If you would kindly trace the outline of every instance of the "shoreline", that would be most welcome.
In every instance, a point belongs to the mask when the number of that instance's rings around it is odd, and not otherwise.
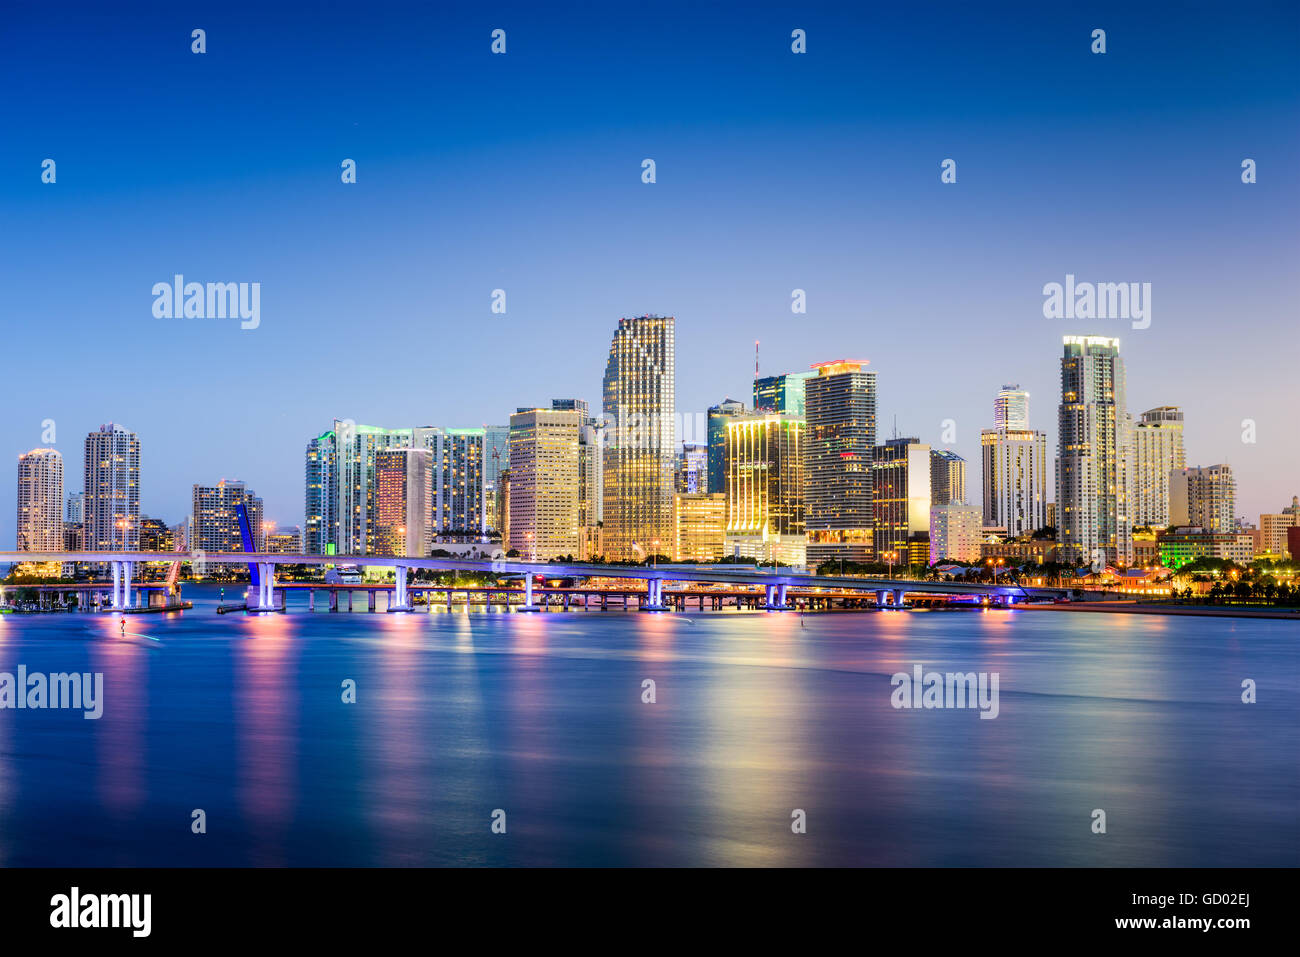
[[[1058,604],[1038,604],[1028,603],[1014,606],[1016,610],[1035,610],[1169,615],[1178,616],[1221,617],[1287,620],[1300,622],[1300,611],[1290,611],[1282,609],[1252,608],[1237,608],[1213,606],[1145,604],[1125,601],[1105,602],[1073,602]]]

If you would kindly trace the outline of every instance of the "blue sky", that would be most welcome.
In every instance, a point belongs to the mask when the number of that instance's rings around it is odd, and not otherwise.
[[[40,444],[43,419],[55,419],[70,490],[80,488],[82,437],[103,422],[118,420],[141,435],[143,511],[175,523],[187,514],[192,483],[242,477],[265,498],[269,518],[301,522],[303,445],[337,416],[377,425],[504,423],[512,409],[566,395],[598,400],[608,342],[619,315],[676,315],[678,407],[698,412],[727,395],[748,399],[756,338],[766,374],[842,356],[867,357],[878,374],[882,436],[893,426],[938,445],[942,420],[957,421],[956,451],[974,462],[997,387],[1015,381],[1032,391],[1031,418],[1053,450],[1062,334],[1118,335],[1127,363],[1131,412],[1169,403],[1185,408],[1189,463],[1234,465],[1241,515],[1277,510],[1300,491],[1295,415],[1300,201],[1300,14],[1294,4],[1189,4],[1174,17],[1166,6],[921,4],[886,10],[801,4],[512,5],[241,4],[17,5],[0,31],[0,260],[4,265],[7,408],[0,434],[11,455]],[[1044,319],[1041,287],[1070,273],[1082,280],[1152,283],[1152,325]],[[190,280],[261,282],[261,327],[246,331],[229,320],[155,319],[150,288],[180,271]],[[13,507],[0,508],[0,542],[13,541]],[[0,471],[0,501],[13,502],[14,467]],[[491,30],[507,30],[507,55],[489,53]],[[789,52],[793,28],[807,30],[808,53]],[[957,160],[957,184],[939,182],[942,159]],[[340,183],[342,159],[357,160],[358,183]],[[194,27],[207,30],[207,54],[189,52]],[[507,314],[490,313],[492,289],[507,290]],[[807,314],[790,313],[792,289],[807,290]],[[1258,183],[1240,183],[1244,157],[1257,160]],[[1089,52],[1095,27],[1107,30],[1107,54]],[[641,183],[642,159],[657,161],[657,183]],[[44,158],[57,161],[57,183],[40,181]],[[1257,443],[1240,440],[1245,418],[1256,420]]]

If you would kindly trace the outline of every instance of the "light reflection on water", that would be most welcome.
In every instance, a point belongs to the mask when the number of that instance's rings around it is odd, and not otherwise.
[[[99,722],[66,712],[0,711],[0,865],[282,865],[574,864],[583,865],[1294,865],[1300,862],[1300,674],[1295,623],[1043,612],[800,614],[325,614],[216,617],[202,599],[195,611],[178,616],[132,616],[129,629],[160,640],[121,640],[110,616],[37,616],[0,620],[0,671],[104,671],[106,706]],[[895,711],[889,677],[916,664],[928,670],[999,673],[1000,716],[982,721],[976,711]],[[1259,682],[1259,704],[1240,704],[1240,683],[1247,676]],[[209,834],[190,834],[190,811],[206,810]],[[1092,809],[1107,810],[1108,834],[1090,833]],[[791,811],[807,811],[808,833],[791,833]],[[507,834],[489,830],[494,809],[507,812]],[[341,682],[357,682],[357,703],[343,704]],[[655,680],[656,702],[643,704],[643,680]]]

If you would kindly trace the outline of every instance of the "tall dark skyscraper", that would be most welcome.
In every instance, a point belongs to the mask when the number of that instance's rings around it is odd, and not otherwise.
[[[727,483],[727,450],[726,439],[728,422],[735,417],[744,414],[746,406],[741,402],[727,398],[719,404],[709,408],[707,414],[707,437],[708,451],[707,470],[708,492],[713,493],[726,491]]]
[[[869,561],[873,553],[873,504],[871,462],[876,439],[877,394],[875,372],[864,371],[866,360],[837,360],[814,365],[817,375],[806,382],[805,485],[805,511],[808,536],[808,564],[814,567],[827,560]]]

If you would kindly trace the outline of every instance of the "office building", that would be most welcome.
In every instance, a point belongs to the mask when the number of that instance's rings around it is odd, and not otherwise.
[[[874,448],[871,469],[874,510],[873,537],[877,560],[887,552],[896,554],[893,564],[927,564],[929,555],[929,523],[932,504],[931,491],[931,447],[914,438],[893,438]],[[922,556],[918,562],[912,560],[913,550]],[[924,551],[912,547],[925,542]]]
[[[1029,418],[1028,403],[1030,394],[1020,388],[1017,383],[1002,386],[994,400],[994,429],[1004,431],[1024,431],[1029,429]]]
[[[966,461],[960,456],[949,450],[931,449],[931,491],[932,501],[937,504],[961,503],[966,501]]]
[[[876,373],[865,370],[866,360],[836,360],[813,365],[816,375],[806,380],[805,493],[805,512],[808,537],[807,563],[813,567],[830,560],[869,561],[873,553],[873,510],[871,461],[876,435]]]
[[[753,386],[753,408],[755,412],[769,412],[804,417],[806,413],[806,395],[805,388],[807,380],[816,376],[816,371],[808,371],[755,378]]]
[[[603,508],[605,558],[612,560],[642,560],[655,549],[670,552],[674,538],[675,382],[675,320],[670,317],[647,316],[620,319],[611,343],[603,383],[603,410],[608,434],[604,445]]]
[[[726,423],[733,417],[744,414],[746,410],[742,402],[728,398],[707,410],[707,441],[708,447],[707,492],[724,492],[726,484]]]
[[[677,493],[694,494],[703,493],[708,490],[708,447],[704,444],[685,443],[678,453],[675,476],[675,488]]]
[[[516,550],[524,560],[543,561],[559,557],[577,556],[581,553],[579,436],[586,417],[580,411],[533,409],[515,413],[510,420],[507,538],[503,547]]]
[[[674,560],[690,562],[715,562],[726,556],[725,543],[727,516],[727,495],[723,493],[702,493],[678,493],[675,498],[675,535]]]
[[[775,413],[731,417],[727,425],[726,554],[739,558],[752,558],[757,561],[803,566],[807,559],[805,508],[804,446],[805,422],[800,417]]]

